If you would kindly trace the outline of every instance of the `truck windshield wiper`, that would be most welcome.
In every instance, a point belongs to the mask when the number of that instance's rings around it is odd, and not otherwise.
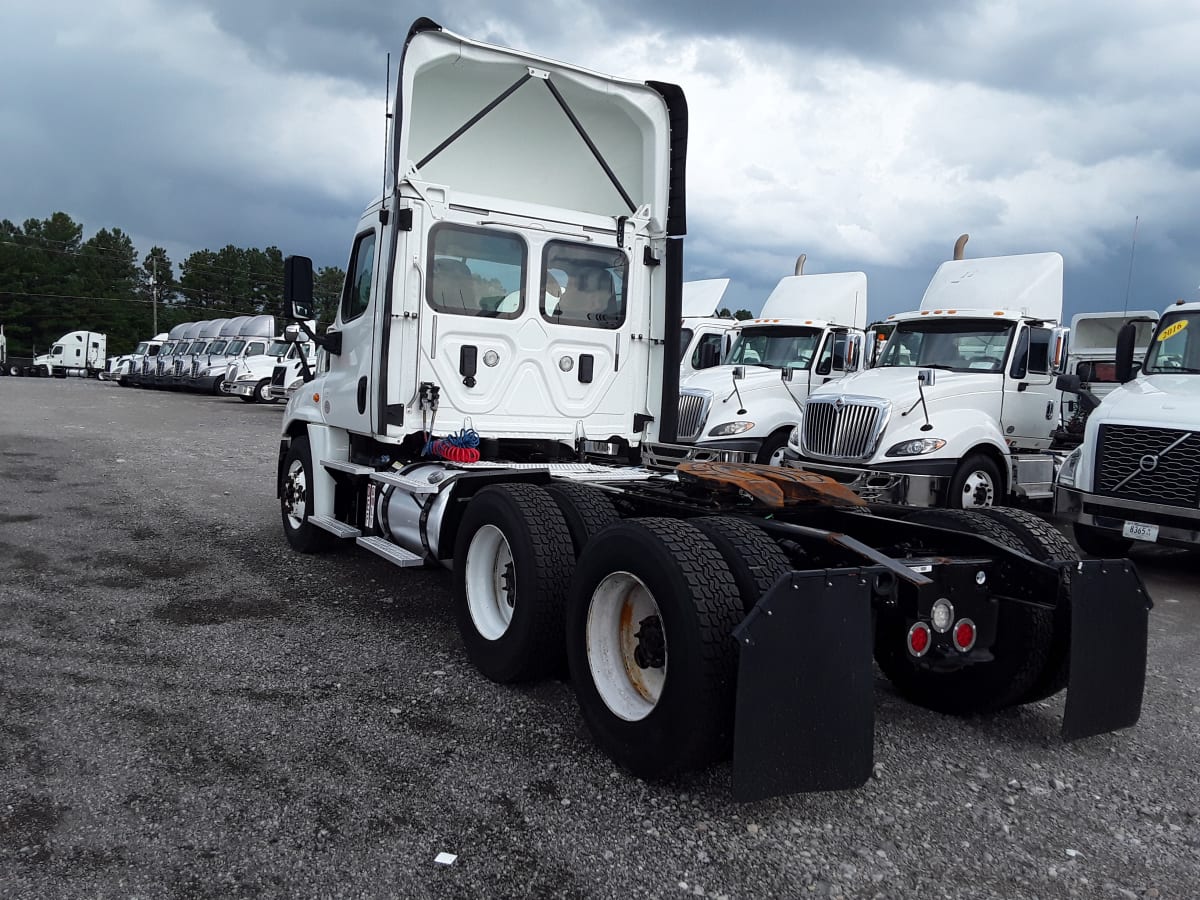
[[[1148,370],[1148,374],[1200,374],[1200,368],[1182,367],[1156,368]]]

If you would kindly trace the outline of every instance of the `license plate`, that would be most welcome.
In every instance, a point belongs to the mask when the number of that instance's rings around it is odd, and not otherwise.
[[[1157,542],[1159,527],[1156,525],[1127,521],[1123,525],[1123,536],[1135,540],[1150,542]]]

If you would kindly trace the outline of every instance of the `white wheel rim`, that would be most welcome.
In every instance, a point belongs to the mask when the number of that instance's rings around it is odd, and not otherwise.
[[[667,654],[664,635],[663,667],[640,668],[635,657],[642,622],[649,617],[662,617],[652,594],[640,579],[628,572],[621,571],[607,575],[595,588],[589,606],[585,634],[587,657],[593,683],[603,702],[613,714],[626,721],[640,721],[651,713],[660,699],[666,678]]]
[[[962,508],[981,508],[994,506],[995,496],[995,485],[990,474],[983,470],[974,470],[968,474],[963,485]]]
[[[259,399],[264,402],[270,399],[268,395],[269,387],[269,382],[263,382],[257,390],[258,398]]]
[[[290,527],[297,529],[303,524],[307,495],[307,479],[305,469],[301,460],[297,459],[291,462],[287,471],[283,501],[285,511]]]
[[[473,536],[467,552],[465,567],[465,585],[468,610],[477,632],[487,640],[497,640],[509,629],[515,607],[516,577],[511,549],[503,531],[492,525],[483,525]]]
[[[783,462],[786,446],[781,446],[772,453],[768,461],[768,465],[781,466]]]

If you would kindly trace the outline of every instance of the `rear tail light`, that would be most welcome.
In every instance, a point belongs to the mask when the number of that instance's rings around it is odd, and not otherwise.
[[[931,629],[925,622],[916,622],[909,630],[907,637],[907,644],[909,652],[915,657],[923,657],[930,647],[932,642]]]
[[[956,623],[953,630],[953,641],[956,649],[964,653],[970,651],[976,643],[977,635],[977,630],[974,622],[968,618],[963,618]]]

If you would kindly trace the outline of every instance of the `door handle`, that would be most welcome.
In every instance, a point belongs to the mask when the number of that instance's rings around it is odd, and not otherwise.
[[[1017,392],[1025,392],[1028,387],[1028,382],[1022,382],[1017,385]]]
[[[366,376],[362,376],[358,381],[357,388],[357,404],[359,415],[365,414],[366,407],[368,380]]]

